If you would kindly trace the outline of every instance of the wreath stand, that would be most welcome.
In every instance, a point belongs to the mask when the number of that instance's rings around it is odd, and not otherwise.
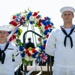
[[[32,33],[32,38],[33,38],[35,38],[35,39],[36,40],[36,38],[37,37],[33,35],[34,34],[38,36],[41,38],[43,37],[39,34],[35,32],[33,25],[31,26],[31,30],[28,30],[29,24],[28,25],[27,30],[23,35],[23,45],[25,48],[26,44],[26,36],[28,32],[31,32]],[[32,70],[28,73],[27,72],[27,66],[24,65],[24,75],[31,75],[29,74],[33,72],[33,70],[35,70],[39,65],[39,63],[35,64],[38,66],[32,68],[34,69]],[[41,69],[41,71],[36,75],[40,75],[42,72],[42,67],[40,65]],[[37,42],[38,41],[35,41],[35,42],[37,46]],[[33,43],[34,41],[34,39],[33,39]]]

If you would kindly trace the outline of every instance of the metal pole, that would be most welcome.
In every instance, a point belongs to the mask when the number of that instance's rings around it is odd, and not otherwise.
[[[50,75],[52,75],[52,60],[51,56],[49,56],[50,58]]]
[[[50,56],[48,54],[47,66],[48,75],[50,75],[50,69],[49,71],[50,61]]]

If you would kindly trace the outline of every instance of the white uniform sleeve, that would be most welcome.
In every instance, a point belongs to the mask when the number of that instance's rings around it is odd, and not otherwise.
[[[15,47],[16,51],[15,54],[14,58],[15,56],[15,63],[14,61],[15,65],[15,68],[23,63],[22,62],[22,61],[19,49],[18,47]]]
[[[47,40],[45,51],[46,53],[52,56],[54,56],[55,46],[55,35],[54,31],[52,31],[49,36]]]

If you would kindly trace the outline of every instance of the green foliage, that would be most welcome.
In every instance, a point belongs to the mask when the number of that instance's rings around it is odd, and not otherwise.
[[[27,61],[24,59],[22,59],[22,63],[27,66],[28,65],[32,62],[31,61]]]

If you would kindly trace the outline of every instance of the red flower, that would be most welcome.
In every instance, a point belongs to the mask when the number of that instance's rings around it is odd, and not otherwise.
[[[41,26],[41,23],[38,23],[38,26]]]
[[[25,20],[25,18],[23,16],[20,20],[20,22],[24,22]]]
[[[36,16],[37,19],[41,17],[40,16]]]
[[[26,48],[26,54],[30,53],[29,52],[28,48],[27,50]]]
[[[44,29],[48,29],[48,26],[45,26]]]
[[[33,16],[35,16],[39,13],[35,12],[34,11]]]
[[[16,19],[16,16],[15,15],[11,18]]]
[[[10,24],[14,25],[12,26],[17,26],[18,25],[15,21],[11,21]]]
[[[40,19],[39,22],[40,23],[43,21]]]
[[[11,36],[9,40],[11,42],[13,39]]]
[[[53,27],[51,26],[53,25],[48,25],[49,28]]]
[[[30,58],[31,54],[30,53],[27,54]]]
[[[14,39],[16,39],[16,35],[15,34],[11,37]]]
[[[46,38],[50,37],[49,36],[49,35],[50,34],[46,35]]]
[[[44,17],[45,20],[48,20],[46,19],[48,18]]]
[[[37,51],[33,48],[32,51],[34,53]]]
[[[38,22],[38,26],[41,26],[41,18]]]

